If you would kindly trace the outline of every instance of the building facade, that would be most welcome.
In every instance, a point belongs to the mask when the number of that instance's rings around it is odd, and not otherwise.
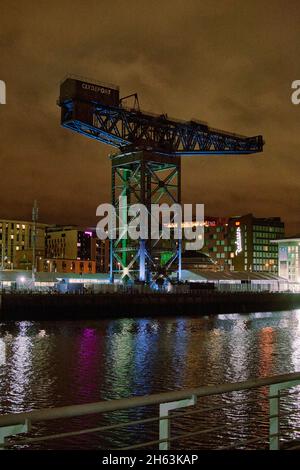
[[[187,250],[182,253],[182,270],[208,271],[209,270],[217,271],[221,269],[220,268],[217,263],[213,261],[211,257],[205,253],[197,251],[191,250],[187,251]]]
[[[206,217],[204,225],[204,245],[201,251],[211,257],[220,270],[233,270],[233,265],[234,243],[232,239],[231,241],[228,225],[228,218],[212,217]]]
[[[79,260],[55,258],[38,258],[37,269],[38,272],[65,273],[88,274],[96,274],[96,262],[92,260]]]
[[[101,240],[94,234],[92,242],[92,259],[95,260],[96,272],[99,273],[108,273],[110,264],[110,243],[109,239],[105,240]]]
[[[292,283],[300,283],[300,235],[292,237],[284,238],[272,241],[273,244],[278,247],[278,272],[279,276],[287,280]]]
[[[60,268],[64,272],[88,273],[103,272],[108,272],[109,268],[109,244],[108,240],[104,241],[98,239],[94,230],[90,229],[85,229],[74,226],[57,226],[48,228],[46,238],[46,259],[42,262],[43,270],[50,271],[48,270],[59,272]]]
[[[279,217],[265,218],[258,218],[253,216],[253,214],[246,215],[227,218],[207,217],[204,226],[204,246],[201,251],[207,254],[217,263],[221,270],[238,271],[266,272],[278,274],[278,247],[271,241],[284,236],[284,224]]]
[[[251,213],[243,216],[230,218],[228,223],[229,235],[231,242],[231,246],[234,246],[233,266],[235,271],[270,272],[268,273],[278,274],[278,247],[271,241],[284,236],[285,231],[284,224],[279,217],[263,218],[254,217]]]
[[[0,257],[1,269],[18,269],[31,270],[32,268],[33,252],[33,242],[34,226],[33,222],[25,221],[0,219]],[[37,258],[45,256],[45,235],[48,224],[36,223],[35,250],[35,254]]]

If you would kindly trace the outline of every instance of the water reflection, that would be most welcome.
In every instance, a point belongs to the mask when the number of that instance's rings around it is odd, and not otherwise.
[[[6,345],[4,340],[0,338],[0,367],[5,365],[6,361]]]
[[[292,342],[291,346],[292,348],[291,359],[292,365],[293,363],[294,370],[299,371],[300,369],[300,309],[294,311],[295,316],[294,329],[294,333]]]
[[[28,329],[31,325],[26,322],[19,323],[19,332],[12,342],[11,350],[12,362],[12,366],[10,372],[10,388],[9,388],[15,410],[22,408],[24,403],[26,403],[26,396],[29,392],[28,387],[32,373],[32,340],[28,333]]]
[[[244,380],[249,378],[296,371],[300,371],[300,310],[285,312],[261,312],[244,315],[236,314],[200,317],[130,319],[72,322],[38,322],[0,323],[0,408],[2,413],[20,411],[49,406],[57,406],[154,393],[168,390],[194,387],[203,385]],[[242,415],[249,428],[252,414],[267,413],[268,403],[263,401],[254,412],[244,401],[245,396],[239,392],[229,397],[228,403],[234,399],[236,403],[236,409],[224,409],[222,419],[237,426]]]
[[[77,358],[77,362],[76,375],[73,376],[73,386],[75,402],[78,402],[83,397],[87,402],[92,401],[93,397],[98,393],[100,398],[100,391],[98,388],[98,384],[96,379],[90,380],[91,377],[97,377],[99,368],[98,358],[100,354],[100,350],[103,343],[98,340],[96,328],[83,328],[80,336],[78,337],[77,348],[78,353]]]

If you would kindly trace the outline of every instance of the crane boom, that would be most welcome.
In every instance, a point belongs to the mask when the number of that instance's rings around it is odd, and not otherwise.
[[[77,91],[72,93],[66,93],[66,82],[62,83],[59,104],[62,109],[61,122],[62,126],[86,136],[117,148],[122,152],[138,150],[148,150],[165,155],[176,156],[244,154],[251,154],[261,152],[264,144],[262,136],[247,137],[209,127],[206,123],[197,121],[181,121],[169,118],[165,115],[156,115],[124,107],[118,95],[118,90],[98,86],[102,91],[109,90],[104,93],[95,92],[95,85],[75,80],[77,82],[72,86],[77,87]],[[94,86],[94,89],[81,88],[83,86]],[[111,90],[111,95],[107,92]]]

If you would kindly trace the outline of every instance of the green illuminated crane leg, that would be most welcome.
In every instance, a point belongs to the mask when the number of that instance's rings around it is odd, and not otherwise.
[[[123,188],[122,195],[126,197],[126,204],[123,205],[122,210],[122,219],[127,222],[128,200],[127,202],[128,192],[128,188],[127,183],[129,179],[130,174],[130,170],[124,169],[123,172],[123,178],[124,184]],[[122,240],[122,260],[123,266],[127,267],[127,250],[126,252],[127,246],[127,232]]]

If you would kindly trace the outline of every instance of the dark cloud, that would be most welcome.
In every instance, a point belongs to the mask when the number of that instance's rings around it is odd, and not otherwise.
[[[195,0],[141,1],[74,1],[0,0],[0,78],[7,82],[7,106],[0,106],[1,216],[29,218],[34,197],[39,200],[41,219],[50,222],[88,224],[94,223],[96,205],[110,200],[110,166],[107,155],[112,149],[59,128],[59,110],[56,104],[60,80],[69,72],[118,84],[123,95],[137,91],[145,109],[185,119],[196,118],[208,121],[212,126],[250,135],[263,134],[267,143],[263,155],[244,157],[198,157],[183,159],[183,197],[188,202],[205,202],[207,214],[228,215],[252,211],[260,216],[280,215],[286,220],[289,231],[300,231],[299,201],[300,188],[299,133],[300,108],[292,105],[290,99],[290,83],[299,77],[300,42],[298,37],[300,13],[299,1],[201,1]]]

